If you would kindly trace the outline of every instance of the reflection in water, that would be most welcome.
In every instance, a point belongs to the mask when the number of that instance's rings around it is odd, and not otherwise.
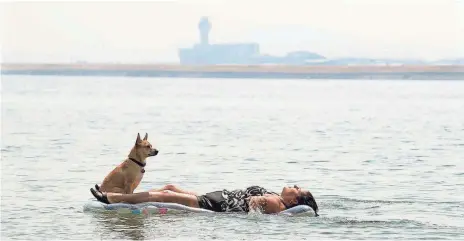
[[[119,239],[140,240],[145,239],[144,228],[145,230],[145,223],[148,219],[142,215],[124,214],[120,214],[107,212],[100,212],[91,214],[96,222],[96,228],[102,239],[111,239],[115,238]]]

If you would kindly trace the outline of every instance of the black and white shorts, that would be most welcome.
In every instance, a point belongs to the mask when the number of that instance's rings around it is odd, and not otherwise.
[[[199,205],[200,208],[209,210],[217,212],[225,212],[226,210],[224,207],[226,200],[222,194],[224,192],[220,191],[216,191],[214,192],[206,193],[206,194],[198,196],[197,197]]]

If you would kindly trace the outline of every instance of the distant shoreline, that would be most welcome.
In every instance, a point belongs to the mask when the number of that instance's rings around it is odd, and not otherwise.
[[[202,66],[171,64],[123,64],[101,63],[50,63],[46,64],[36,63],[2,63],[1,75],[54,75],[77,76],[129,76],[152,77],[193,78],[257,78],[320,79],[422,79],[426,80],[441,79],[464,80],[464,65],[398,65],[394,66],[380,65],[354,65],[336,66],[314,65],[308,66],[286,65],[206,65]]]

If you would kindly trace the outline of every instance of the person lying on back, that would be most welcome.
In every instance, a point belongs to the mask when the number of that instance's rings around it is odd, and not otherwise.
[[[100,192],[98,184],[90,190],[93,196],[99,201],[107,204],[114,203],[125,203],[134,204],[148,202],[155,202],[176,203],[191,207],[205,209],[217,212],[247,212],[258,209],[262,212],[268,214],[274,214],[299,205],[306,205],[312,208],[317,217],[318,206],[311,192],[302,189],[296,185],[292,187],[284,187],[280,194],[266,190],[265,188],[258,186],[251,186],[244,189],[215,191],[200,195],[193,192],[183,190],[173,185],[167,185],[160,189],[154,189],[147,192],[141,192],[132,194],[110,193]]]

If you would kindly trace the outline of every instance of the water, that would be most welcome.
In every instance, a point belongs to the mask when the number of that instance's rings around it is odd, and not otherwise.
[[[279,239],[295,240],[308,239],[464,239],[464,81],[357,81],[202,79],[172,79],[112,77],[2,76],[2,193],[1,202],[2,239],[184,239],[230,239],[234,240]],[[147,171],[138,191],[173,183],[200,193],[225,188],[231,189],[257,185],[279,192],[284,185],[298,184],[312,191],[320,207],[320,218],[301,217],[293,218],[264,215],[204,215],[198,214],[138,217],[83,212],[83,205],[92,198],[89,189],[125,158],[134,142],[137,132],[149,134],[149,140],[161,151],[158,156],[148,159]]]

